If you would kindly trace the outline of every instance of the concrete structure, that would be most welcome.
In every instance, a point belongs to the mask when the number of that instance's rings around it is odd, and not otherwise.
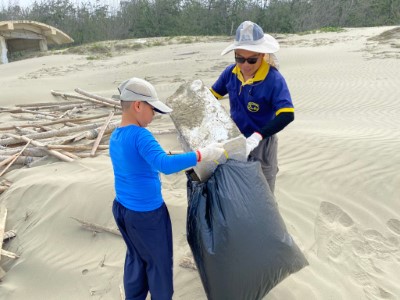
[[[51,26],[39,22],[20,20],[18,21],[0,21],[0,63],[8,63],[7,52],[13,52],[27,50],[33,50],[48,51],[48,45],[53,45],[51,44],[59,45],[73,42],[73,39],[63,32]]]
[[[173,110],[170,115],[178,131],[181,144],[184,151],[192,151],[209,145],[213,143],[222,143],[228,154],[228,158],[243,161],[247,161],[246,152],[246,140],[219,101],[213,95],[201,80],[194,80],[193,82],[183,83],[173,95],[167,98],[166,102]],[[209,178],[218,166],[216,162],[200,162],[197,166],[193,168],[199,180],[204,182]],[[226,158],[222,157],[218,163],[222,163],[226,162]]]

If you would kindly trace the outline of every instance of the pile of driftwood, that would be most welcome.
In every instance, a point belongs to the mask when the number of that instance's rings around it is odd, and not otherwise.
[[[0,108],[0,177],[8,171],[16,167],[25,166],[31,167],[50,156],[62,161],[70,162],[83,157],[95,156],[100,153],[104,153],[108,148],[108,138],[113,129],[118,126],[121,112],[119,102],[115,100],[88,93],[80,89],[76,89],[77,94],[70,94],[51,91],[54,96],[60,97],[60,101],[48,103],[38,103],[19,105],[14,107]],[[0,193],[7,189],[11,182],[0,180]]]
[[[94,94],[77,88],[73,94],[52,91],[50,92],[61,101],[46,103],[37,103],[18,105],[14,107],[0,107],[0,178],[9,170],[23,166],[31,167],[48,158],[53,157],[60,161],[70,162],[80,158],[91,157],[108,152],[109,135],[119,125],[121,112],[119,101]],[[3,179],[0,183],[0,193],[5,191],[11,183]],[[152,132],[156,134],[169,133],[176,129],[160,132]]]

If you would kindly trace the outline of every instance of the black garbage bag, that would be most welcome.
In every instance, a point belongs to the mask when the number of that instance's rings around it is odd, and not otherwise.
[[[187,171],[188,183],[187,239],[192,251],[208,300],[250,300],[261,299],[275,286],[285,278],[291,274],[298,271],[308,264],[306,259],[288,232],[279,211],[273,195],[263,174],[259,162],[242,162],[228,159],[228,163],[219,166],[207,182],[202,183],[193,179],[193,172]]]

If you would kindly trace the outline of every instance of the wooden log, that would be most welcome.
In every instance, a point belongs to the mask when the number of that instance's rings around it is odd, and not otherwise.
[[[6,232],[5,232],[3,236],[3,242],[5,241],[13,238],[16,237],[16,231],[14,230],[10,230]]]
[[[16,109],[10,110],[7,112],[12,113],[27,113],[35,115],[41,115],[55,119],[57,117],[52,114],[38,111],[25,109],[23,108],[18,108]]]
[[[49,144],[45,146],[49,149],[56,149],[54,150],[60,149],[70,151],[74,151],[72,152],[79,151],[90,150],[94,147],[90,145],[53,145]],[[97,148],[99,150],[105,150],[109,149],[109,145],[98,145]]]
[[[75,159],[79,159],[80,157],[70,152],[63,150],[58,150],[59,152],[75,160]]]
[[[73,141],[78,141],[85,138],[88,139],[95,139],[98,135],[99,130],[98,128],[96,129],[89,130],[80,134],[76,135]],[[107,134],[111,132],[117,127],[119,126],[119,122],[113,122],[108,125],[104,133],[105,134]]]
[[[57,158],[66,162],[72,162],[73,160],[73,159],[60,153],[55,150],[52,150],[45,148],[45,145],[39,142],[29,138],[25,136],[18,136],[13,134],[7,133],[6,135],[11,137],[12,138],[22,140],[28,142],[29,140],[32,144],[33,145],[39,147],[43,147],[47,153]]]
[[[20,124],[17,126],[22,127],[30,127],[41,126],[45,126],[63,123],[71,122],[78,123],[90,120],[103,118],[104,117],[108,117],[109,114],[103,114],[101,115],[97,115],[88,117],[80,118],[71,118],[53,121],[46,122],[42,123],[36,123]],[[0,130],[7,130],[14,129],[14,126],[9,126],[5,127],[0,127]],[[120,112],[116,112],[115,115],[117,115],[121,114]]]
[[[75,91],[76,92],[83,95],[97,100],[106,103],[118,106],[119,108],[120,106],[120,101],[104,97],[94,94],[87,92],[79,88],[76,88]]]
[[[37,157],[27,156],[26,156],[20,155],[13,164],[23,165],[27,165],[27,166],[42,157],[35,156]],[[9,158],[9,156],[1,156],[0,154],[0,160]],[[47,153],[46,154],[47,156]]]
[[[114,112],[110,112],[110,114],[106,121],[103,125],[93,145],[93,147],[91,151],[91,156],[95,156],[96,151],[100,143],[105,131],[107,128],[111,120],[114,115]]]
[[[18,158],[24,151],[31,142],[31,140],[29,140],[21,151],[17,154],[15,156],[6,167],[0,174],[0,178]]]
[[[1,179],[0,184],[5,186],[10,187],[12,184],[12,182],[6,179]]]
[[[38,101],[38,103],[20,104],[16,104],[16,107],[20,107],[31,108],[39,107],[40,109],[43,107],[49,107],[56,106],[60,106],[60,104],[60,102],[45,102],[39,103]],[[86,102],[82,101],[69,101],[67,102],[61,103],[62,104],[67,104],[71,105],[76,104],[82,104]]]
[[[102,126],[102,124],[97,123],[93,123],[91,124],[83,125],[74,127],[66,128],[39,133],[26,135],[25,137],[29,139],[35,139],[35,140],[48,138],[58,136],[66,135],[72,133],[98,128]],[[8,138],[0,139],[0,145],[11,145],[19,143],[21,139],[17,138],[10,137]]]
[[[100,225],[92,223],[90,223],[74,217],[70,217],[80,223],[82,226],[83,227],[91,231],[96,232],[108,232],[117,235],[121,236],[121,234],[119,230],[117,229],[110,228]]]
[[[12,252],[7,251],[3,249],[1,249],[1,254],[2,256],[6,256],[10,258],[15,259],[19,258],[20,256]]]
[[[41,157],[47,155],[47,154],[48,153],[41,149],[36,147],[37,148],[28,147],[27,150],[26,148],[22,154],[22,155],[36,157]],[[10,156],[12,156],[16,154],[20,151],[21,151],[22,147],[16,147],[14,148],[7,148],[3,150],[0,150],[0,157],[4,158],[5,159]],[[3,164],[3,160],[0,164],[1,167]]]
[[[22,135],[31,134],[37,133],[36,131],[28,128],[24,128],[24,129],[18,126],[15,126],[16,131],[20,134]]]
[[[51,93],[56,96],[60,96],[66,99],[69,98],[73,98],[80,99],[86,101],[88,101],[96,104],[100,106],[106,106],[111,107],[115,109],[121,109],[120,104],[120,103],[116,101],[111,103],[109,103],[105,101],[98,100],[91,97],[82,97],[82,96],[65,93],[63,93],[57,92],[52,90]]]
[[[0,167],[1,167],[8,164],[10,162],[17,156],[17,153],[12,154],[11,156],[3,157],[5,156],[0,156],[0,158],[2,161],[0,163]]]
[[[94,157],[90,154],[92,153],[84,152],[77,152],[75,153],[79,158],[83,158]],[[106,154],[109,152],[105,150],[99,150],[95,153],[97,153],[97,155]]]

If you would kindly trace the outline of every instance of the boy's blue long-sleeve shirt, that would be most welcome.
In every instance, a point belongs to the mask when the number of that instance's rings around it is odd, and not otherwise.
[[[161,183],[159,172],[166,174],[171,174],[197,165],[197,158],[195,152],[190,152],[177,155],[168,155],[161,147],[154,137],[147,129],[134,125],[129,125],[124,127],[120,127],[114,130],[111,136],[109,150],[114,172],[116,200],[128,209],[136,211],[150,211],[159,208],[163,202],[161,191]]]

